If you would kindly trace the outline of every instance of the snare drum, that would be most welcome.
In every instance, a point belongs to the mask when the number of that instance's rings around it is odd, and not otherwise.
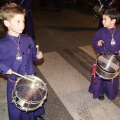
[[[99,55],[97,58],[96,63],[96,74],[100,77],[104,79],[109,80],[113,79],[117,76],[119,75],[120,66],[120,62],[118,58],[114,55],[108,54],[109,55],[105,54],[101,54],[103,55]]]
[[[15,106],[21,110],[26,111],[26,112],[29,111],[33,111],[37,109],[42,106],[42,105],[47,97],[47,88],[46,83],[45,83],[39,78],[35,76],[31,75],[25,75],[25,77],[27,77],[31,79],[32,79],[32,81],[22,78],[18,78],[18,80],[17,80],[13,90],[12,93],[12,101],[15,105]],[[33,82],[34,81],[36,82]]]
[[[102,13],[104,12],[103,5],[100,6],[96,5],[93,7],[93,15],[94,13],[95,17],[100,18],[102,18]]]

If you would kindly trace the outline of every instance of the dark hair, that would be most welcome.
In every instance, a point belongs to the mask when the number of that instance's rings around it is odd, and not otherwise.
[[[120,18],[120,16],[119,12],[115,9],[106,9],[103,13],[103,15],[106,15],[110,17],[112,19],[110,20],[115,19],[116,19],[116,23],[118,23]]]

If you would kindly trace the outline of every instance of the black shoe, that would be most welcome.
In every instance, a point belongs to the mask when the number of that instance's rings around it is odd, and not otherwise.
[[[100,95],[98,99],[100,100],[104,100],[105,99],[104,95]]]
[[[35,116],[34,120],[45,120],[42,116],[38,115],[39,116]]]

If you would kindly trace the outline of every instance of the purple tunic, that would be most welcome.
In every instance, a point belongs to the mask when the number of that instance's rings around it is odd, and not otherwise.
[[[36,58],[36,49],[34,45],[33,40],[28,35],[22,34],[20,36],[20,51],[22,55],[22,61],[20,61],[16,60],[17,48],[16,44],[15,43],[7,33],[6,36],[6,37],[0,40],[0,72],[4,75],[10,69],[11,69],[16,72],[23,75],[25,74],[30,75],[34,74],[35,72],[33,64],[33,61],[37,61],[40,60]],[[41,115],[45,113],[44,108],[43,106],[38,109],[37,110],[32,112],[28,112],[26,113],[20,110],[13,104],[12,103],[12,91],[14,87],[15,83],[14,81],[18,80],[16,75],[6,75],[7,79],[8,77],[7,84],[7,94],[8,106],[9,120],[34,120],[34,116],[39,115]],[[18,41],[18,37],[16,37],[12,36],[15,41]],[[12,81],[8,80],[11,79]]]
[[[118,52],[120,49],[120,29],[119,31],[116,27],[115,30],[115,32],[114,29],[115,28],[109,29],[104,27],[97,31],[97,32],[94,38],[93,39],[92,44],[93,46],[99,54],[101,53],[105,53],[105,49],[107,53],[108,52],[112,54],[118,53]],[[101,95],[105,93],[106,93],[107,97],[112,100],[116,98],[118,93],[119,77],[118,75],[117,77],[113,79],[113,81],[110,80],[106,81],[108,80],[103,80],[98,76],[96,76],[96,80],[97,84],[94,84],[94,79],[92,75],[91,80],[90,86],[89,89],[89,93],[90,91],[93,95],[93,98],[97,98]],[[113,47],[111,44],[111,41],[112,37],[111,30],[113,33],[114,30],[114,34],[113,38],[114,37],[116,43]],[[104,47],[102,46],[97,46],[97,44],[99,40],[103,40],[104,42]]]

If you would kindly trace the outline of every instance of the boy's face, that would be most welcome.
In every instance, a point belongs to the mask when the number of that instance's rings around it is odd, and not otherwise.
[[[115,19],[111,20],[111,18],[109,16],[105,15],[103,15],[103,21],[102,22],[104,27],[111,28],[115,27]]]
[[[19,34],[23,32],[25,26],[24,21],[25,23],[25,15],[23,14],[16,14],[11,20],[7,21],[4,22],[5,25],[8,29],[8,33],[13,36],[19,36]]]

